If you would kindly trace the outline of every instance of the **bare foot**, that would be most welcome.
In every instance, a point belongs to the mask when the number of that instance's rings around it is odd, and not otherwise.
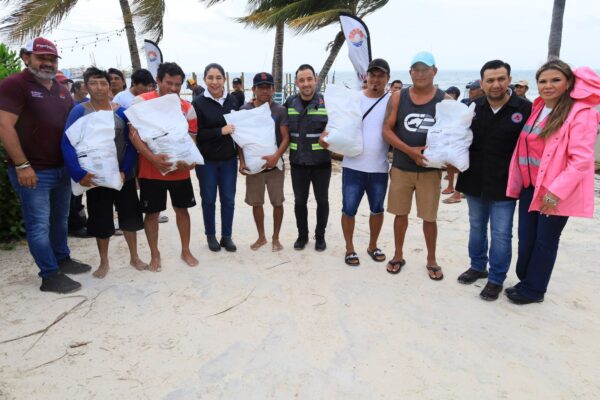
[[[134,267],[136,270],[141,271],[147,270],[149,266],[148,264],[144,262],[140,259],[136,257],[137,258],[132,258],[130,261],[130,265]]]
[[[264,245],[267,244],[267,240],[264,238],[259,238],[255,243],[250,246],[251,249],[255,251],[257,250]]]
[[[148,270],[152,272],[160,272],[161,270],[161,261],[160,256],[156,257],[152,257],[148,266]]]
[[[272,239],[272,251],[275,252],[279,251],[283,249],[283,247],[279,240],[280,239]]]
[[[93,276],[100,279],[104,278],[107,274],[109,270],[109,266],[101,266],[103,265],[99,266],[97,270],[93,272]]]
[[[182,251],[181,256],[181,258],[188,266],[193,267],[197,266],[200,262],[192,255],[190,251]]]

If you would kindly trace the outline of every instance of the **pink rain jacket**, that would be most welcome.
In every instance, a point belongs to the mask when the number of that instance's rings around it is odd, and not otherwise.
[[[534,196],[529,211],[539,211],[543,203],[543,196],[549,191],[561,199],[555,211],[555,215],[568,216],[592,217],[594,209],[594,146],[600,121],[600,115],[594,108],[600,101],[600,77],[591,68],[583,67],[574,70],[575,82],[571,95],[575,102],[566,120],[559,130],[553,133],[547,138],[534,189]],[[518,198],[524,186],[518,161],[518,148],[523,136],[521,136],[513,154],[509,169],[509,176],[506,194],[509,197]],[[536,117],[545,104],[540,97],[534,101],[530,119]],[[533,120],[526,123],[533,124]]]

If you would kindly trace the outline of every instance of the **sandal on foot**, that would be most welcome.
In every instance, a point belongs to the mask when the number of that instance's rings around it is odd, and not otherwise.
[[[388,268],[390,265],[393,269],[386,268],[386,271],[391,274],[398,274],[406,263],[404,259],[397,261],[390,260],[388,263]]]
[[[352,252],[345,255],[345,263],[350,266],[359,266],[360,264],[360,262],[358,256],[356,252]]]
[[[438,281],[443,279],[444,275],[442,274],[441,276],[437,277],[434,275],[433,277],[430,273],[429,275],[429,272],[431,272],[435,273],[441,271],[442,269],[440,266],[436,265],[432,266],[426,266],[427,271],[428,271],[428,275],[430,279]]]
[[[450,197],[445,199],[442,202],[446,204],[450,204],[459,203],[462,201],[460,200],[462,199],[458,198],[459,199]]]
[[[377,262],[381,262],[385,261],[386,257],[386,255],[378,248],[376,248],[372,251],[367,250],[368,255],[375,261]]]
[[[453,191],[455,190],[444,189],[441,193],[445,195],[449,195],[455,192]]]

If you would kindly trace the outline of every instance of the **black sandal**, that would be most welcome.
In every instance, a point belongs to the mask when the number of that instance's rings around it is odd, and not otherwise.
[[[426,268],[428,271],[429,272],[433,272],[434,274],[437,272],[441,271],[442,269],[440,266],[436,265],[434,266],[426,266]],[[429,278],[436,281],[442,280],[444,277],[443,273],[441,276],[437,277],[433,276],[428,273]]]
[[[367,250],[368,255],[375,261],[377,262],[381,262],[385,261],[386,257],[386,255],[378,248],[376,248],[372,251]]]
[[[356,252],[352,252],[345,255],[345,262],[347,265],[355,267],[360,265],[360,262],[358,256]]]
[[[391,270],[388,268],[386,268],[386,271],[391,274],[398,274],[406,263],[404,259],[397,261],[390,260],[388,263],[388,266],[392,266],[392,270]],[[398,267],[395,271],[394,269],[397,265]]]

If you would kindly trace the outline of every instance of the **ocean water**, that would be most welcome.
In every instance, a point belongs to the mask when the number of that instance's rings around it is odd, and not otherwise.
[[[451,86],[457,86],[461,92],[461,99],[467,95],[465,87],[468,82],[479,79],[479,70],[439,70],[433,82],[441,89],[444,90]],[[535,83],[535,70],[515,70],[511,72],[513,82],[520,80],[527,80],[529,83],[529,89],[526,96],[531,100],[535,99],[538,94],[537,87]],[[351,71],[330,71],[328,79],[330,84],[334,80],[336,84],[343,84],[353,88],[356,84],[355,72]],[[390,81],[398,79],[405,83],[411,83],[410,77],[408,71],[400,71],[396,70],[391,73]],[[256,72],[248,71],[244,71],[244,76],[246,95],[247,99],[251,94],[252,78]],[[230,81],[236,77],[241,76],[241,72],[229,72]],[[293,70],[290,72],[293,77]]]

